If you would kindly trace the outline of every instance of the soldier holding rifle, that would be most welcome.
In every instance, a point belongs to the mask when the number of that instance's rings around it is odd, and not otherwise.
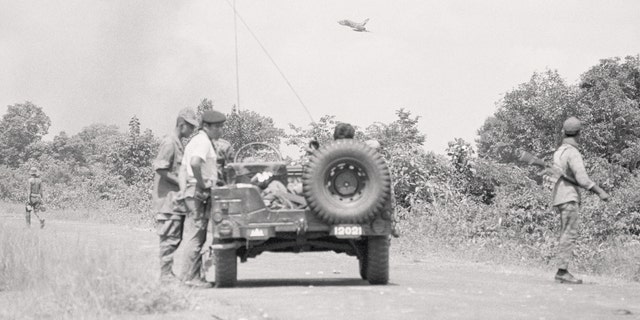
[[[561,222],[561,229],[557,257],[559,261],[558,270],[555,276],[555,280],[561,283],[581,284],[582,280],[574,277],[568,270],[569,263],[572,258],[578,233],[579,209],[581,199],[579,187],[594,192],[604,201],[608,201],[609,195],[590,179],[586,172],[582,156],[578,148],[580,137],[581,123],[576,117],[570,117],[564,122],[562,131],[563,139],[561,146],[556,150],[553,157],[554,167],[561,171],[561,178],[556,181],[552,194],[553,198],[552,204],[556,212],[560,214]]]

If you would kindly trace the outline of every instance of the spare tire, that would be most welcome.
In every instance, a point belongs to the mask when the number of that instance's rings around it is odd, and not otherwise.
[[[383,157],[375,150],[363,143],[352,139],[342,139],[323,146],[312,154],[302,176],[303,188],[303,193],[311,210],[317,214],[322,220],[330,224],[345,223],[364,223],[370,220],[383,209],[390,196],[390,173]]]

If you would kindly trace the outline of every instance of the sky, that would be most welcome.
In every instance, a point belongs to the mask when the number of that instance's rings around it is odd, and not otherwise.
[[[335,115],[338,121],[348,122],[363,128],[375,122],[388,123],[396,119],[395,111],[403,108],[420,117],[418,127],[426,136],[425,149],[442,153],[453,138],[462,138],[473,143],[483,122],[496,111],[496,105],[505,93],[528,81],[534,72],[556,69],[570,85],[578,82],[581,74],[598,63],[599,59],[640,54],[640,0],[525,1],[502,0],[458,1],[236,0],[236,9],[293,87],[309,111],[310,116],[269,58],[242,23],[237,19],[238,75],[236,79],[234,16],[230,0],[187,1],[165,0],[122,0],[14,1],[0,0],[0,115],[6,112],[6,106],[30,101],[41,107],[51,119],[50,137],[63,130],[72,135],[94,122],[115,124],[124,130],[133,114],[140,119],[142,126],[162,135],[171,131],[178,111],[185,107],[196,107],[204,97],[213,100],[215,109],[228,113],[234,104],[273,118],[278,127],[305,126],[324,115]],[[369,18],[368,33],[354,32],[336,22],[343,19],[360,21]]]

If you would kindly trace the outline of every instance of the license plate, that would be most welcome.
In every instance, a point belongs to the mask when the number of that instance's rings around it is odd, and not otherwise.
[[[356,238],[361,236],[363,232],[361,226],[359,225],[338,225],[333,227],[333,229],[332,234],[339,238]]]

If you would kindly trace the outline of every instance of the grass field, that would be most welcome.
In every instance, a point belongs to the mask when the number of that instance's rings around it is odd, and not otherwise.
[[[152,259],[141,264],[131,262],[141,260],[135,250],[123,248],[123,244],[108,245],[103,242],[98,243],[87,236],[70,236],[47,228],[39,229],[36,223],[30,230],[13,218],[11,222],[6,220],[0,222],[0,299],[4,302],[0,311],[0,319],[96,319],[118,318],[125,315],[151,315],[192,309],[197,301],[188,290],[174,286],[163,286],[159,284],[154,273],[157,261]]]

